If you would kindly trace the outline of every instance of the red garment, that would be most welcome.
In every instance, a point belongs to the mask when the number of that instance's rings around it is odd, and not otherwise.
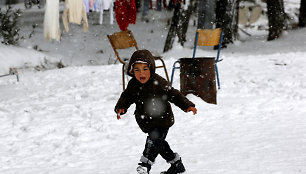
[[[123,31],[127,30],[129,24],[135,24],[136,22],[137,11],[136,9],[135,0],[116,0],[115,4],[115,8],[116,20],[118,24],[121,31]]]

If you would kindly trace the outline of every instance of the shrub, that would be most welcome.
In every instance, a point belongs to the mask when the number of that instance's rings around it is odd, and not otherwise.
[[[21,9],[13,10],[11,6],[7,6],[5,11],[0,8],[0,38],[1,42],[7,45],[18,45],[18,41],[20,37],[19,34],[20,29],[17,24],[18,24],[19,18],[21,13]]]

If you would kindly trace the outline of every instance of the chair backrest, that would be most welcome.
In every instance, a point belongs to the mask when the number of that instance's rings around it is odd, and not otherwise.
[[[216,63],[218,61],[221,48],[223,37],[223,33],[221,28],[218,28],[214,29],[197,29],[196,32],[194,47],[193,58],[195,57],[196,49],[197,46],[214,46],[218,45],[218,51],[216,59]]]
[[[137,42],[136,41],[134,37],[132,32],[129,30],[124,30],[126,31],[117,32],[113,34],[107,36],[118,59],[121,63],[125,64],[125,62],[121,59],[117,50],[120,49],[125,49],[133,47],[135,47],[136,50],[138,50]]]
[[[215,29],[197,29],[196,33],[198,33],[198,38],[197,45],[202,46],[214,46],[219,44],[222,30],[220,29],[222,28],[219,28]]]

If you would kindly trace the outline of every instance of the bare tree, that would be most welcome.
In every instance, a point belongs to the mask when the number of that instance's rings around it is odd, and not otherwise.
[[[305,27],[306,25],[306,0],[301,0],[300,10],[299,19],[299,26],[301,27]]]
[[[239,0],[217,0],[216,5],[216,27],[220,29],[221,27],[224,32],[224,36],[222,45],[224,48],[228,44],[233,42],[238,36],[238,16]]]
[[[280,37],[282,33],[284,25],[285,17],[284,7],[284,3],[283,0],[267,0],[268,19],[269,27],[268,41],[276,39]]]
[[[192,0],[191,0],[187,10],[186,10],[182,8],[182,4],[180,1],[176,2],[174,9],[174,13],[171,21],[171,25],[167,36],[163,52],[167,52],[168,50],[172,49],[173,43],[175,39],[175,38],[177,35],[179,39],[178,41],[183,47],[186,40],[186,35],[191,14],[193,9]]]
[[[197,28],[200,29],[212,29],[214,25],[215,21],[215,0],[197,0],[199,1],[198,10],[198,24]]]
[[[169,29],[165,44],[163,52],[166,52],[172,49],[173,43],[176,36],[177,36],[177,32],[176,32],[178,24],[179,24],[179,20],[181,4],[177,3],[176,3],[174,8],[174,12],[171,22],[170,29]]]

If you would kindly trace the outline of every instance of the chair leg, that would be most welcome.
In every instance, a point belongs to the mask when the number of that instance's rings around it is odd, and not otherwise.
[[[125,68],[124,70],[125,64],[123,64],[122,69],[122,74],[123,88],[123,92],[125,89]]]
[[[220,89],[220,85],[219,76],[217,64],[215,64],[215,68],[217,80],[218,89]]]
[[[166,66],[163,60],[164,59],[162,59],[158,57],[155,58],[159,60],[162,62],[162,65],[164,69],[167,80],[170,86],[170,82],[169,77],[167,71]]]
[[[195,45],[194,43],[193,57],[191,58],[195,58],[195,57],[197,46],[199,33],[197,32],[196,32]]]
[[[165,63],[164,62],[162,59],[160,59],[162,62],[165,73],[168,83],[170,84],[169,76],[168,75]]]
[[[172,86],[174,74],[175,69],[179,69],[181,67],[177,67],[175,66],[177,62],[178,64],[179,62],[180,61],[175,61],[173,65],[171,77],[170,85]]]

